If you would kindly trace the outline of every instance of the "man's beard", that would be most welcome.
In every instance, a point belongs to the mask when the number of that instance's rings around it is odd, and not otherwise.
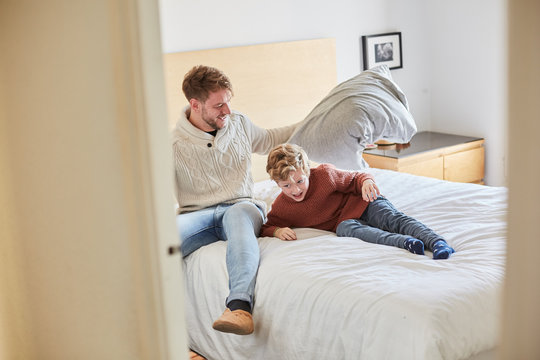
[[[218,127],[218,125],[216,121],[217,118],[215,117],[209,117],[207,114],[206,110],[203,108],[201,115],[202,120],[213,129],[216,130],[218,130],[224,127],[226,123],[221,127]],[[225,115],[224,118],[225,122],[228,116],[228,115]]]

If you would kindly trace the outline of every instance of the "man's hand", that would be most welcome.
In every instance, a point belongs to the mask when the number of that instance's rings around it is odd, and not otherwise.
[[[296,234],[293,230],[288,227],[284,227],[286,228],[277,228],[274,233],[274,236],[282,240],[289,241],[293,240],[297,240],[297,238]]]
[[[363,182],[362,187],[362,197],[364,201],[369,202],[373,202],[380,194],[379,188],[378,187],[373,180],[369,179],[368,179]]]

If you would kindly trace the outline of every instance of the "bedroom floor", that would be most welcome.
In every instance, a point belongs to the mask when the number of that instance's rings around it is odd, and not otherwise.
[[[207,359],[191,350],[189,352],[189,360],[205,360]]]

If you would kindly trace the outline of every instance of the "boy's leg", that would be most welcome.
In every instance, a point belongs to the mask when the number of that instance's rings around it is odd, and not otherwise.
[[[214,324],[214,328],[221,331],[232,332],[239,334],[250,334],[253,330],[253,324],[250,313],[253,306],[253,296],[260,255],[257,238],[263,221],[263,213],[257,206],[250,202],[241,202],[229,206],[222,213],[221,229],[223,238],[227,239],[227,257],[226,261],[229,278],[230,293],[226,301],[228,309]]]
[[[419,221],[411,217],[404,214],[396,209],[390,201],[383,197],[379,197],[374,202],[370,203],[363,214],[360,219],[366,223],[386,231],[410,236],[423,242],[428,250],[433,251],[435,259],[445,258],[449,257],[452,252],[454,252],[452,248],[448,246],[445,240],[431,229]],[[441,251],[448,253],[444,258],[444,253],[437,254]]]
[[[336,235],[343,237],[355,237],[371,243],[393,246],[405,249],[413,253],[423,255],[424,253],[424,248],[423,243],[419,240],[413,239],[409,236],[396,233],[389,232],[366,224],[360,220],[352,219],[343,221],[339,224],[336,230]]]

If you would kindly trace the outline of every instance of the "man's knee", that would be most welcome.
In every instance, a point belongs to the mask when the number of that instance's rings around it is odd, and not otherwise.
[[[231,206],[225,213],[224,217],[233,217],[237,218],[240,217],[244,217],[252,219],[262,219],[262,215],[260,211],[256,205],[250,202],[239,202],[241,203],[236,203]]]

